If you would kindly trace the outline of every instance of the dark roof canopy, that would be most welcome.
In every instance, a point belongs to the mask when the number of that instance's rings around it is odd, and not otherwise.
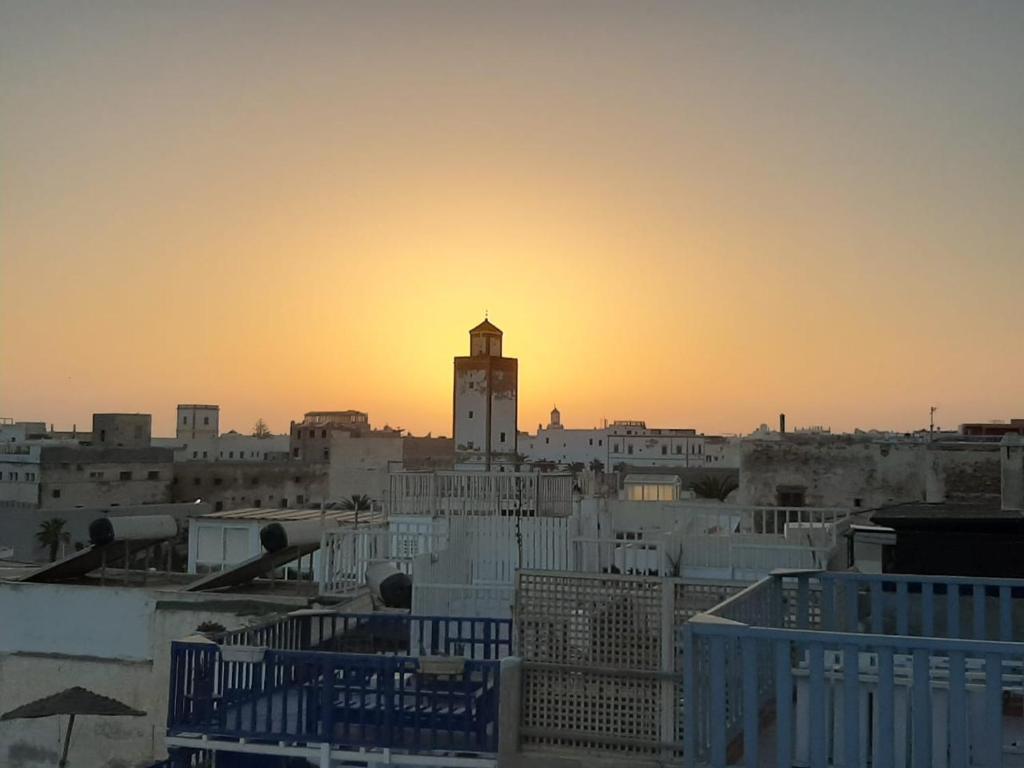
[[[145,712],[134,709],[114,699],[97,694],[81,687],[76,686],[16,708],[0,716],[0,720],[7,720],[37,718],[60,715],[145,716]]]
[[[481,333],[487,333],[496,334],[500,336],[503,332],[489,321],[490,320],[486,319],[475,327],[470,330],[470,334]]]

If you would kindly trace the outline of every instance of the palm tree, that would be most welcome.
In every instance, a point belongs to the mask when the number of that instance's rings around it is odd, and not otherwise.
[[[699,497],[709,499],[716,499],[721,501],[725,501],[729,494],[739,486],[733,477],[711,476],[709,475],[691,484],[691,488]]]
[[[341,502],[341,508],[345,510],[364,511],[372,509],[371,499],[365,494],[355,494]]]
[[[68,544],[71,540],[70,532],[64,530],[67,521],[60,518],[53,518],[43,521],[40,525],[40,529],[36,534],[36,538],[42,546],[49,548],[49,562],[55,562],[60,544]]]

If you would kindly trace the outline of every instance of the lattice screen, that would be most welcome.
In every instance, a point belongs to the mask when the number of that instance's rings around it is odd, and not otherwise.
[[[611,676],[606,673],[548,669],[527,669],[524,679],[522,725],[525,740],[535,749],[579,749],[650,755],[658,751],[661,714],[659,690],[660,682],[650,677]]]
[[[519,631],[519,653],[524,660],[636,671],[657,671],[660,667],[661,641],[661,580],[653,577],[593,576],[578,574],[521,571],[518,586],[517,624]]]
[[[519,570],[516,600],[517,651],[524,661],[522,729],[524,748],[544,751],[586,750],[660,759],[679,757],[682,739],[682,707],[681,652],[677,640],[679,627],[694,614],[707,610],[738,591],[741,587],[643,576]],[[671,654],[663,654],[663,643],[671,644]],[[663,603],[665,589],[671,590],[669,603]]]

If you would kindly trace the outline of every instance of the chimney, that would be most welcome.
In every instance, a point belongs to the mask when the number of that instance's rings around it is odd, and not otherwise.
[[[784,413],[779,413],[779,434],[786,434],[786,418]]]
[[[1002,439],[1000,445],[1001,467],[1001,510],[1006,511],[1019,511],[1024,512],[1024,435],[1014,434],[1006,434]]]

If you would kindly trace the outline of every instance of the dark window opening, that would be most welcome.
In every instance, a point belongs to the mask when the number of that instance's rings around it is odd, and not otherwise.
[[[54,489],[52,492],[52,497],[56,499],[61,497],[61,490],[59,489]]]
[[[121,471],[119,475],[119,479],[123,481],[132,480],[132,471]]]
[[[152,470],[147,472],[147,479],[152,480],[159,480],[159,471]]]
[[[217,501],[215,504],[215,511],[221,511],[223,510],[224,502],[222,501]]]
[[[779,486],[777,489],[777,505],[783,507],[803,507],[805,504],[805,488]]]
[[[468,418],[471,419],[473,418],[474,414],[475,413],[471,410],[469,411],[468,412]]]
[[[209,417],[204,417],[204,425],[209,425]]]
[[[201,479],[199,477],[195,477],[194,479],[193,477],[193,484],[198,487],[201,483]]]

